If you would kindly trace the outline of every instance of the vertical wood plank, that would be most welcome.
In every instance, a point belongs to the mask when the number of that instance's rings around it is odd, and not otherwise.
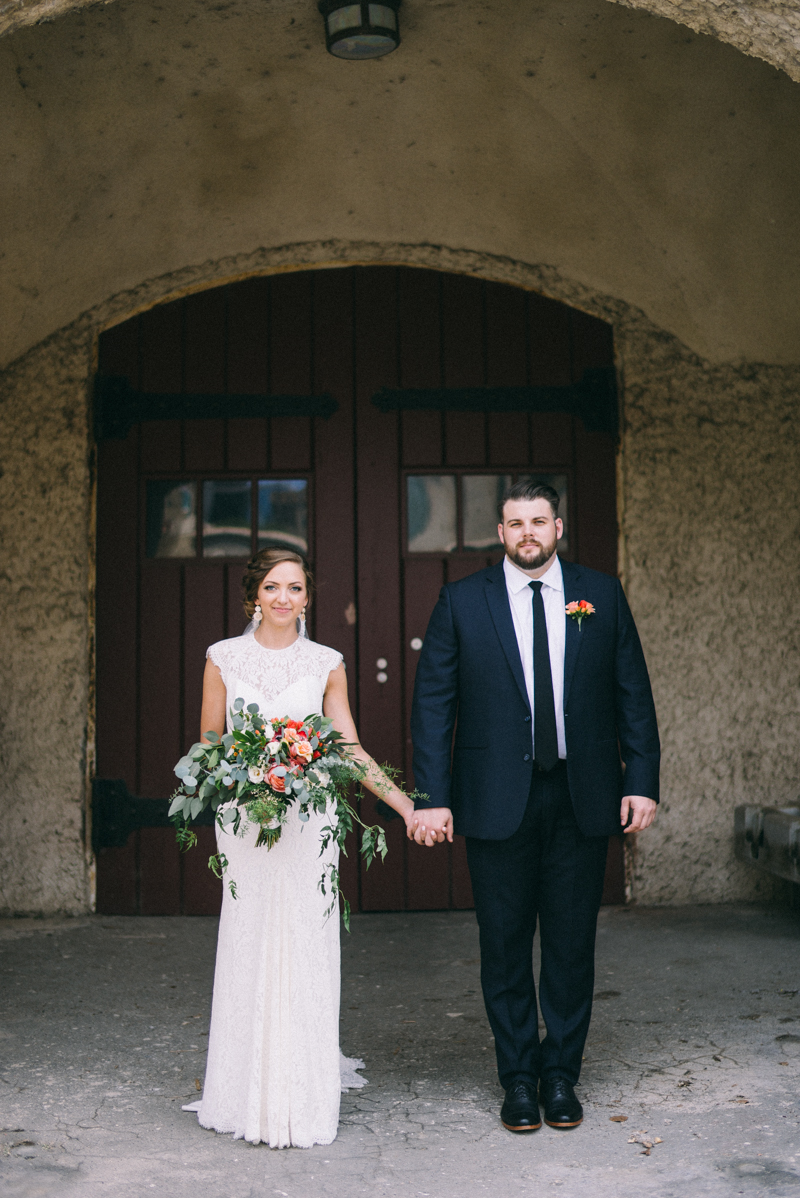
[[[314,562],[318,593],[315,605],[315,639],[340,651],[345,659],[350,702],[358,727],[357,626],[357,588],[355,558],[355,513],[353,367],[353,269],[320,271],[315,277],[313,292],[313,336],[314,386],[316,393],[331,393],[339,405],[338,411],[328,420],[317,419],[314,434],[314,518],[312,522],[314,542],[310,549]],[[353,910],[360,909],[360,874],[357,836],[353,832],[346,841],[347,855],[340,858],[340,884]]]
[[[182,605],[180,568],[161,562],[144,562],[141,575],[139,698],[139,782],[137,793],[145,797],[166,799],[174,789],[173,767],[182,753],[181,668],[181,609]]]
[[[615,459],[616,449],[614,438],[608,433],[587,430],[580,419],[575,419],[575,503],[578,559],[582,564],[613,574],[617,572],[617,528]],[[581,312],[572,311],[570,315],[572,334],[572,369],[574,381],[579,381],[586,368],[613,365],[613,341],[611,325]]]
[[[208,867],[208,858],[216,852],[215,830],[211,827],[203,826],[194,829],[198,839],[197,845],[192,850],[181,855],[180,861],[181,869],[181,914],[189,916],[196,915],[218,915],[221,908],[223,884]]]
[[[188,296],[184,302],[184,391],[189,394],[223,394],[226,389],[226,288],[214,288]],[[183,425],[185,469],[217,471],[225,467],[225,420],[186,420]]]
[[[451,905],[453,909],[473,909],[475,905],[467,861],[465,837],[455,834],[451,849]]]
[[[228,290],[227,331],[227,390],[233,394],[267,394],[269,387],[269,279],[257,277],[234,284]],[[227,421],[227,467],[232,470],[261,471],[268,468],[268,420],[232,418]]]
[[[444,581],[443,561],[440,557],[406,559],[404,566],[404,626],[403,647],[405,663],[405,709],[403,721],[406,737],[406,776],[409,786],[413,785],[412,755],[413,751],[410,728],[410,716],[414,682],[420,652],[411,648],[411,638],[424,638],[430,616]],[[449,905],[449,850],[441,845],[431,851],[409,843],[407,851],[407,900],[409,907],[419,910],[446,909]]]
[[[405,467],[439,466],[442,462],[443,428],[443,414],[437,411],[413,410],[406,410],[401,413],[402,443],[402,462]]]
[[[139,911],[141,915],[180,915],[180,856],[173,827],[143,828],[139,830],[140,844],[139,862],[140,890]]]
[[[475,387],[485,383],[485,348],[484,285],[481,281],[457,275],[445,275],[442,282],[443,375],[446,387]],[[486,434],[486,421],[483,413],[453,411],[445,413],[445,464],[455,466],[479,466],[485,464]]]
[[[98,352],[98,369],[101,374],[126,377],[134,388],[139,389],[139,317],[130,320],[106,330],[99,339]]]
[[[395,413],[382,413],[370,403],[372,395],[383,386],[397,386],[396,282],[393,268],[355,268],[355,310],[357,445],[357,495],[360,732],[367,750],[379,761],[402,766],[402,702],[400,538],[398,419]],[[404,904],[404,862],[406,839],[401,821],[392,821],[386,830],[390,851],[384,864],[361,872],[362,909],[367,910],[401,909]],[[374,797],[365,793],[362,803],[365,822],[373,823]],[[381,685],[377,680],[377,658],[387,658],[389,681]]]
[[[270,336],[270,392],[277,395],[309,395],[312,391],[312,292],[315,272],[301,271],[297,273],[275,276],[271,281]],[[276,417],[271,420],[271,464],[273,470],[306,470],[311,468],[311,422],[310,418]]]
[[[138,833],[132,833],[125,846],[103,848],[99,850],[96,861],[97,875],[96,908],[98,914],[131,916],[137,914],[137,873],[136,862]]]
[[[177,393],[183,391],[183,300],[151,308],[140,316],[141,389],[148,392]],[[181,421],[144,422],[140,428],[140,456],[141,468],[146,471],[180,471],[182,464]]]
[[[130,790],[136,791],[137,723],[136,716],[137,680],[138,466],[137,458],[138,428],[134,427],[124,441],[107,441],[98,445],[98,475],[96,629],[97,679],[96,703],[97,739],[97,777],[123,778]]]
[[[218,472],[224,468],[225,456],[225,443],[226,421],[222,419],[183,420],[184,466],[187,471],[203,471]]]
[[[416,558],[406,559],[403,566],[404,616],[403,650],[405,670],[405,707],[404,718],[405,742],[405,774],[409,785],[413,785],[412,757],[413,751],[410,729],[410,717],[416,669],[419,659],[419,650],[411,647],[412,640],[424,640],[429,620],[445,580],[443,559],[432,556],[428,558]]]
[[[225,637],[232,637],[241,635],[248,622],[243,606],[244,592],[242,582],[244,571],[243,565],[238,563],[225,566],[226,574],[227,600],[226,609],[226,622]]]
[[[534,293],[528,293],[528,304],[530,363],[530,384],[536,386],[559,386],[568,384],[572,381],[571,362],[571,340],[570,309],[565,305]]]
[[[397,274],[398,296],[399,381],[402,388],[436,388],[442,384],[441,276],[434,272],[399,267]],[[401,415],[403,464],[411,466],[439,465],[442,460],[442,415],[438,412],[406,410]]]
[[[489,386],[524,386],[527,381],[527,314],[526,293],[516,288],[494,283],[487,283],[485,292],[486,314],[486,381]],[[492,466],[525,465],[529,460],[529,431],[527,414],[523,412],[504,412],[488,414],[488,462]]]
[[[531,414],[531,465],[535,468],[543,468],[570,467],[573,462],[573,432],[574,418],[566,413],[545,412]]]
[[[225,637],[224,614],[224,570],[217,564],[188,563],[185,568],[183,678],[183,752],[206,730],[200,728],[200,716],[202,701],[202,689],[207,647]]]

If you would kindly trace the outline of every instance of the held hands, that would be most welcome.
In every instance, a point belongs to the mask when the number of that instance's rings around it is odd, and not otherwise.
[[[406,819],[407,834],[408,838],[421,845],[431,847],[446,840],[452,843],[453,839],[453,819],[451,809],[444,807],[413,811],[411,818]]]
[[[622,800],[620,818],[625,833],[636,832],[646,829],[652,824],[657,810],[657,804],[651,799],[641,796],[625,796]],[[630,815],[631,820],[630,824],[626,825]]]

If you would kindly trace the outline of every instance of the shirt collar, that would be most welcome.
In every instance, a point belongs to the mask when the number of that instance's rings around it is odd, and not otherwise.
[[[508,589],[515,594],[528,587],[531,580],[528,575],[521,570],[505,556],[503,562],[504,573]],[[555,590],[563,592],[563,575],[560,561],[557,554],[550,567],[540,579],[543,585],[550,587]]]

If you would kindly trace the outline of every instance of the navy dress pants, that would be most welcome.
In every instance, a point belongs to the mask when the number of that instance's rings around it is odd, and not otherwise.
[[[585,837],[577,826],[570,797],[565,761],[547,773],[535,771],[526,810],[520,827],[508,840],[467,839],[467,853],[480,933],[481,979],[486,1009],[495,1040],[499,1080],[506,1089],[517,1078],[532,1081],[562,1077],[574,1084],[578,1081],[592,1007],[596,924],[603,886],[608,837]],[[542,960],[538,995],[547,1035],[540,1044],[532,952],[538,917]]]

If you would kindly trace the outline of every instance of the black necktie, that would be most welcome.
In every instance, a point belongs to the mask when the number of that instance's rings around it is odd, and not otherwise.
[[[533,656],[534,678],[534,748],[535,760],[542,769],[550,770],[557,764],[559,757],[554,697],[553,692],[548,637],[544,605],[541,593],[543,583],[538,579],[529,583],[533,593]]]

